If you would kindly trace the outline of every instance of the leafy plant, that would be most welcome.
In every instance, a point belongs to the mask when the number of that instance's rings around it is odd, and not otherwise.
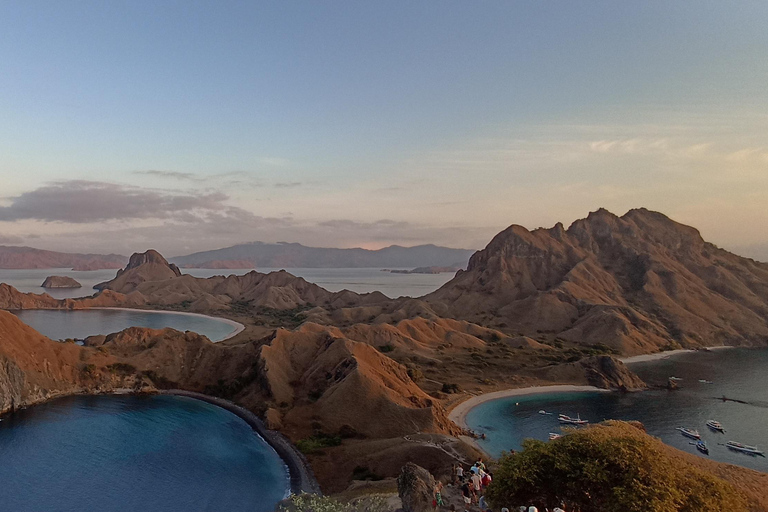
[[[564,502],[572,509],[594,512],[712,512],[726,510],[747,510],[745,500],[729,483],[682,460],[671,457],[666,447],[658,440],[648,436],[636,427],[620,422],[606,422],[605,424],[578,431],[572,431],[560,439],[548,442],[528,439],[523,442],[523,451],[502,456],[486,496],[497,507],[523,503],[532,503],[551,508]]]

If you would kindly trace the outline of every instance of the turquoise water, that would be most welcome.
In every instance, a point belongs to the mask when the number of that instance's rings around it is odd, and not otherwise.
[[[152,511],[174,512],[231,511],[265,512],[272,511],[289,487],[287,471],[279,456],[242,419],[223,409],[194,399],[166,396],[137,397],[133,396],[80,396],[59,399],[4,416],[0,424],[0,510],[17,512]]]
[[[497,456],[504,450],[519,449],[524,438],[547,439],[550,432],[561,432],[556,415],[561,413],[598,422],[605,419],[638,420],[644,424],[647,431],[669,445],[704,457],[674,428],[681,426],[697,429],[710,448],[709,458],[768,472],[768,459],[734,452],[721,445],[730,440],[755,445],[768,454],[768,349],[732,349],[719,351],[681,354],[659,361],[632,364],[631,368],[649,383],[665,383],[670,375],[681,378],[678,391],[661,390],[627,394],[594,392],[580,393],[558,393],[512,397],[484,403],[470,411],[466,420],[470,428],[486,434],[487,438],[478,442],[490,454]],[[709,418],[721,421],[727,434],[714,433],[704,425]],[[724,402],[719,398],[725,395],[748,403]],[[699,378],[714,382],[710,384],[699,383]],[[540,409],[554,414],[550,415],[538,414]]]
[[[25,323],[44,335],[54,340],[70,338],[81,339],[91,335],[108,334],[120,331],[129,327],[145,327],[157,329],[169,327],[182,331],[190,330],[206,336],[212,341],[220,341],[231,335],[235,329],[233,325],[213,317],[190,315],[168,312],[136,311],[98,309],[91,310],[22,310],[13,312]]]

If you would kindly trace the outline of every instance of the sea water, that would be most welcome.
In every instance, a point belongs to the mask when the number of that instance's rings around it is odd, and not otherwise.
[[[418,297],[431,293],[453,278],[454,273],[427,274],[406,274],[386,272],[378,268],[287,268],[286,271],[333,292],[346,289],[357,293],[380,292],[391,298],[396,298],[401,296]],[[92,295],[97,292],[92,288],[95,284],[113,279],[117,270],[75,271],[64,268],[61,269],[0,269],[0,282],[8,284],[23,292],[47,293],[57,299],[83,297]],[[52,275],[71,276],[83,286],[75,289],[45,289],[40,286],[46,277]],[[206,278],[217,275],[242,275],[254,269],[182,269],[183,273],[202,278]],[[280,270],[279,268],[259,268],[258,271],[264,273]]]
[[[635,420],[642,422],[648,433],[679,449],[702,456],[688,439],[675,430],[679,426],[697,429],[711,450],[708,458],[768,472],[768,459],[732,451],[723,445],[730,440],[757,446],[768,454],[768,349],[730,349],[707,352],[683,353],[661,360],[633,364],[629,367],[648,383],[664,385],[671,376],[679,378],[679,389],[674,391],[660,390],[622,394],[617,392],[566,392],[512,397],[486,402],[472,409],[466,419],[468,426],[478,432],[486,434],[486,440],[478,440],[481,447],[496,457],[503,451],[519,450],[524,438],[547,440],[550,432],[562,433],[557,417],[561,413],[574,417],[578,415],[594,423],[608,419]],[[725,434],[711,431],[705,424],[710,419],[720,421],[726,430]],[[722,401],[723,396],[744,402]],[[540,409],[551,414],[539,414]]]
[[[166,396],[78,396],[59,399],[5,415],[0,422],[0,509],[14,512],[153,511],[175,512],[230,511],[266,512],[274,510],[276,503],[284,497],[289,485],[286,467],[276,453],[244,420],[221,408],[190,398]]]
[[[130,327],[144,327],[158,329],[168,327],[183,331],[189,330],[206,336],[213,342],[221,341],[234,333],[238,327],[222,319],[207,316],[168,312],[135,310],[93,309],[85,310],[27,310],[13,311],[21,321],[53,340],[61,340],[69,338],[80,339],[93,335],[114,333]]]

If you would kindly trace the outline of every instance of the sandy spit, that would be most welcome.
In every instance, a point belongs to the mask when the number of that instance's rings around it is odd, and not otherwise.
[[[458,404],[449,414],[449,418],[455,423],[463,428],[469,428],[466,423],[466,417],[470,410],[483,403],[490,401],[508,397],[561,392],[609,392],[611,391],[591,386],[567,385],[548,385],[511,389],[487,393],[472,397]]]
[[[135,312],[158,313],[193,316],[211,319],[225,323],[233,327],[233,331],[225,337],[215,343],[217,343],[231,338],[242,332],[246,327],[242,324],[230,319],[197,313],[172,311],[166,310],[158,310],[120,307],[89,307],[82,310],[110,310]]]
[[[680,349],[676,350],[667,351],[651,354],[647,354],[622,358],[619,359],[626,364],[659,360],[663,360],[675,355],[686,353],[696,352],[699,350],[685,349]],[[716,346],[712,347],[706,347],[707,350],[719,350],[737,348],[732,346]]]

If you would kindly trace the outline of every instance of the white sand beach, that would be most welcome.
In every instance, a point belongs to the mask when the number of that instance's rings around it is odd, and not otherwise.
[[[197,313],[162,310],[158,310],[118,307],[92,307],[84,309],[93,310],[105,310],[124,311],[135,312],[175,314],[180,315],[194,316],[216,320],[229,325],[233,327],[233,331],[216,343],[229,339],[242,332],[246,327],[242,324],[230,319]]]
[[[666,359],[672,356],[687,353],[697,352],[699,350],[687,349],[680,349],[676,350],[667,351],[651,354],[646,354],[635,356],[620,358],[623,363],[628,364]],[[732,346],[716,346],[712,347],[706,347],[707,350],[720,350],[736,348]]]

